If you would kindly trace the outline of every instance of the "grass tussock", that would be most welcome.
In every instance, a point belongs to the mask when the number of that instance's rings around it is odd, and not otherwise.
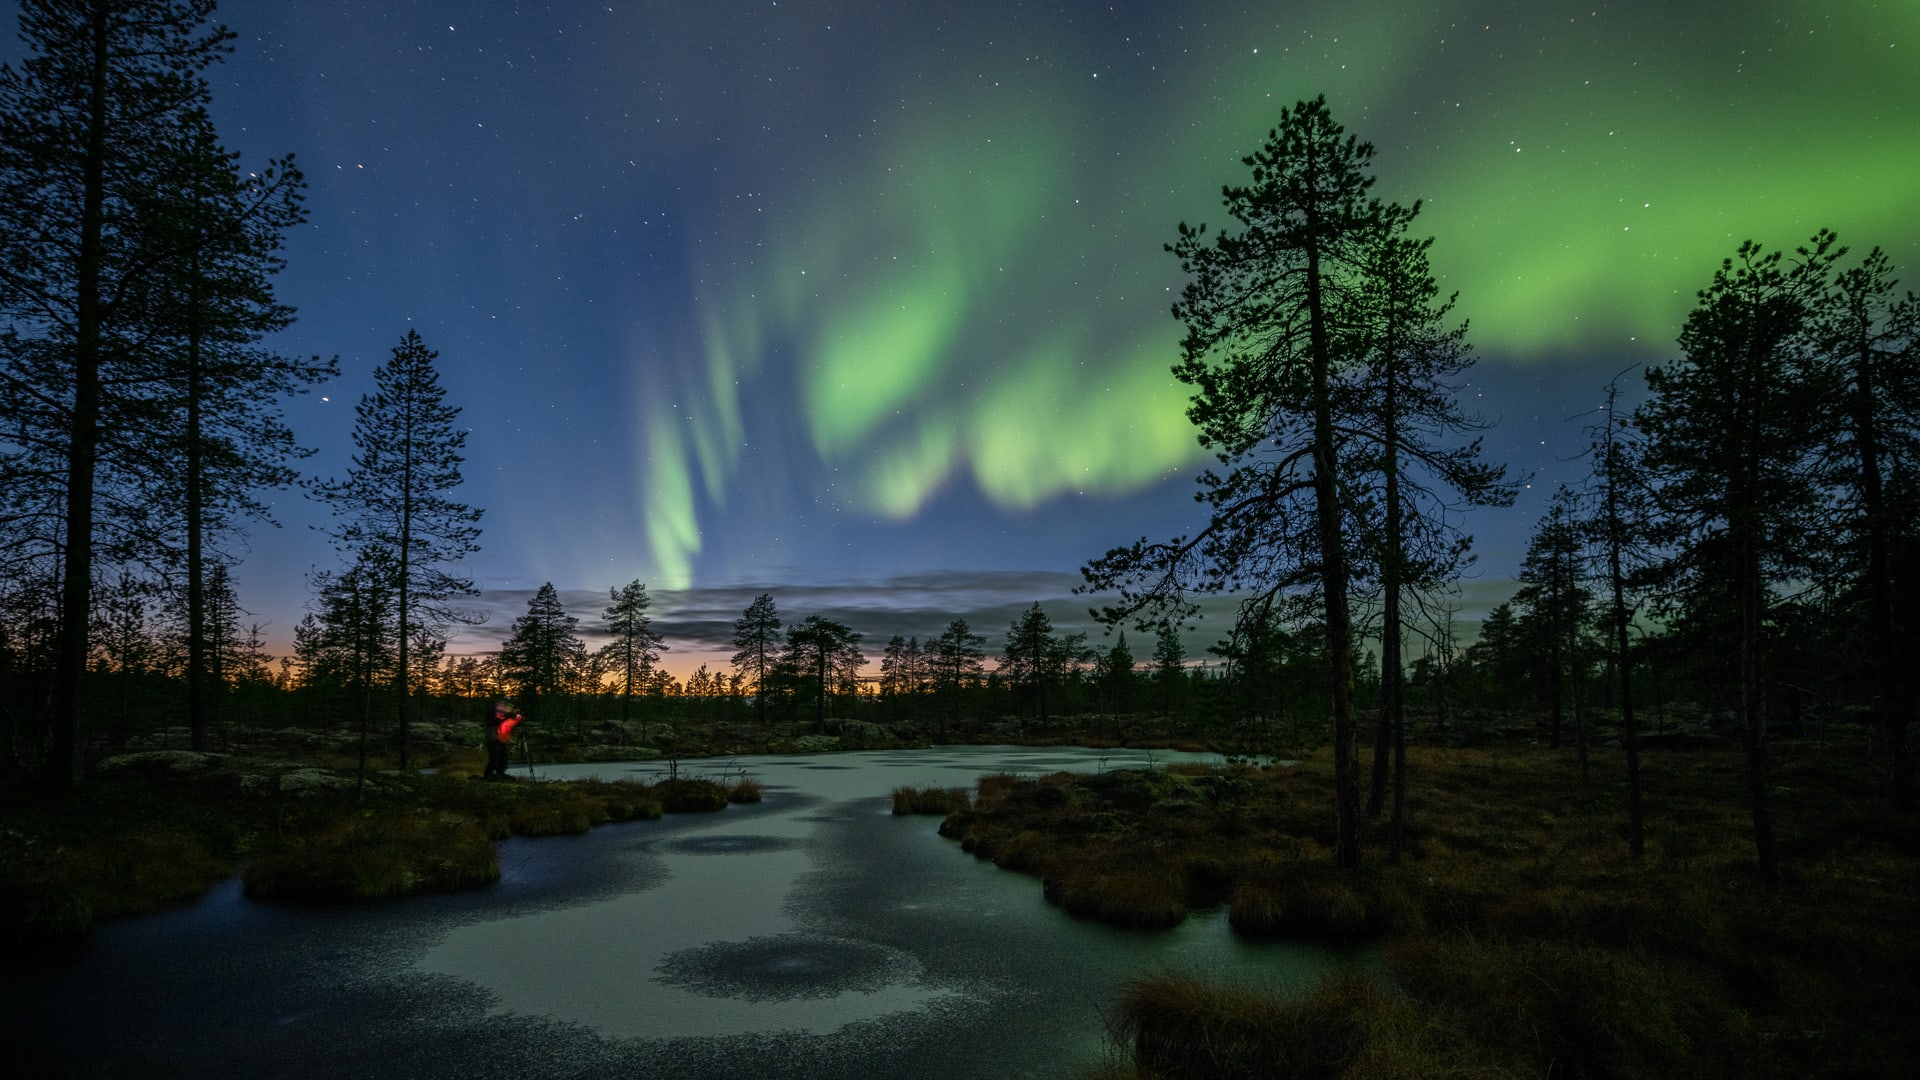
[[[1165,866],[1149,865],[1132,867],[1080,868],[1063,876],[1046,878],[1042,888],[1047,899],[1067,912],[1119,926],[1152,929],[1172,928],[1188,916],[1184,883],[1176,872]]]
[[[743,777],[727,787],[727,801],[732,804],[756,804],[762,801],[763,795],[761,782]]]
[[[1369,976],[1352,973],[1330,976],[1299,995],[1283,996],[1188,975],[1163,973],[1136,979],[1125,988],[1114,1012],[1115,1030],[1134,1072],[1105,1065],[1105,1076],[1189,1080],[1266,1080],[1278,1077],[1310,1079],[1352,1077],[1431,1079],[1514,1076],[1475,1053],[1463,1053],[1458,1040],[1443,1026]]]
[[[652,790],[668,813],[700,813],[724,810],[729,803],[729,789],[726,785],[707,779],[674,778],[660,781],[652,786]]]
[[[971,805],[970,791],[963,787],[941,788],[919,788],[911,786],[899,786],[892,791],[892,814],[897,815],[947,815],[968,809]]]

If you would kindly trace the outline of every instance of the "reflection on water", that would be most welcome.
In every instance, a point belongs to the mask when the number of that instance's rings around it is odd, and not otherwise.
[[[87,955],[54,971],[0,981],[0,1004],[33,1055],[143,1073],[276,1072],[287,1075],[580,1075],[609,1069],[632,1075],[814,1077],[1063,1075],[1101,1049],[1101,1012],[1125,978],[1151,969],[1187,969],[1278,986],[1297,984],[1340,960],[1320,949],[1239,942],[1216,911],[1164,933],[1125,931],[1074,920],[1045,905],[1037,882],[976,860],[936,834],[937,818],[891,816],[892,788],[970,786],[981,774],[1117,768],[1200,756],[1000,747],[878,752],[799,758],[743,757],[707,767],[761,781],[763,804],[601,828],[581,837],[507,841],[501,846],[502,882],[486,891],[360,907],[318,909],[248,903],[231,885],[187,909],[105,926]],[[652,778],[653,767],[616,764],[543,768],[542,777]],[[104,1029],[78,1017],[91,1003],[133,997],[150,1004]]]
[[[727,856],[673,852],[664,855],[668,876],[661,886],[597,903],[458,927],[419,961],[421,970],[456,977],[484,987],[496,997],[500,1009],[589,1025],[603,1035],[617,1038],[715,1036],[786,1030],[823,1033],[855,1020],[921,1007],[936,991],[916,985],[919,965],[901,953],[887,965],[903,976],[874,985],[870,978],[836,985],[830,978],[819,980],[812,995],[714,994],[719,977],[700,983],[708,992],[687,988],[689,967],[704,948],[720,942],[732,948],[794,936],[795,922],[785,909],[787,892],[810,867],[805,851],[771,846]],[[781,817],[765,819],[769,827],[781,827]]]

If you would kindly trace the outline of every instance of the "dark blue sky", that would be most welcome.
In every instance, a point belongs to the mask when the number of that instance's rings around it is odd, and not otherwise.
[[[319,474],[344,471],[354,402],[408,328],[438,350],[449,399],[472,427],[462,498],[486,509],[482,553],[470,564],[494,618],[455,647],[488,647],[541,582],[553,581],[590,626],[611,586],[644,580],[683,671],[759,591],[772,592],[787,618],[829,613],[865,632],[873,655],[892,632],[930,636],[961,614],[995,644],[1015,611],[1038,599],[1062,625],[1084,622],[1085,599],[1068,595],[1080,564],[1116,543],[1193,528],[1192,476],[1201,462],[1173,379],[1177,266],[1161,249],[1179,220],[1219,222],[1218,192],[1287,104],[1322,92],[1349,130],[1376,144],[1381,197],[1423,201],[1435,267],[1469,319],[1480,362],[1470,394],[1490,421],[1490,454],[1537,479],[1515,508],[1473,517],[1482,566],[1463,603],[1471,617],[1513,572],[1534,518],[1584,440],[1577,421],[1617,370],[1666,358],[1692,295],[1743,238],[1789,248],[1825,225],[1912,268],[1920,243],[1914,175],[1920,119],[1920,5],[1897,3],[1176,3],[586,2],[251,0],[220,11],[239,37],[213,81],[222,138],[250,162],[294,151],[310,182],[310,222],[290,236],[279,293],[300,312],[281,349],[341,357],[342,377],[287,411]],[[313,505],[292,492],[276,499],[282,529],[256,528],[236,572],[243,602],[283,650],[306,600],[306,572],[334,565]],[[1192,653],[1226,629],[1217,622],[1191,635]]]

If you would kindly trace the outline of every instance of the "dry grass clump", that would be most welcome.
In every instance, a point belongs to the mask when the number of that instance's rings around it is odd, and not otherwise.
[[[110,917],[196,896],[228,873],[225,863],[210,852],[200,839],[184,828],[162,824],[134,828],[108,849],[93,849],[77,865],[77,880],[85,883],[85,901],[97,916]]]
[[[758,781],[743,777],[727,787],[727,801],[732,804],[755,804],[761,802],[763,797],[762,784]]]
[[[712,812],[725,809],[729,802],[729,788],[725,785],[705,779],[672,778],[653,784],[651,790],[658,799],[667,813]]]
[[[1008,773],[996,773],[982,776],[976,783],[979,804],[986,805],[998,802],[1023,783],[1023,778],[1016,774]]]
[[[963,787],[937,788],[919,788],[911,786],[899,786],[892,791],[892,814],[897,815],[938,815],[943,816],[968,809],[971,805],[970,791]]]
[[[1154,929],[1167,928],[1180,924],[1188,915],[1184,882],[1177,871],[1163,865],[1084,867],[1043,880],[1043,893],[1047,899],[1069,913],[1120,926]]]
[[[1409,1080],[1515,1076],[1467,1049],[1445,1028],[1369,976],[1349,973],[1327,977],[1302,993],[1284,996],[1184,974],[1157,974],[1136,979],[1125,988],[1115,1010],[1116,1035],[1133,1072],[1109,1063],[1099,1075],[1167,1080],[1265,1080],[1272,1078],[1405,1078]]]

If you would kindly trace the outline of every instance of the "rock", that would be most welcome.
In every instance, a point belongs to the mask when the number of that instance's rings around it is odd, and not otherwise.
[[[356,783],[355,776],[313,767],[302,767],[280,775],[278,787],[281,791],[290,794],[310,794],[353,787]]]
[[[141,775],[160,775],[193,776],[206,774],[223,764],[231,755],[184,750],[151,750],[118,755],[104,759],[98,763],[97,769],[102,774],[120,772]]]

